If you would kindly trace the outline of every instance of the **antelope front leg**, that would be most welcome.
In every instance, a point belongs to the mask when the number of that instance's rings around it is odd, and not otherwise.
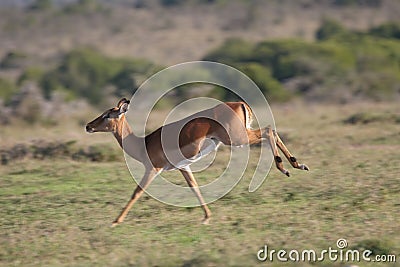
[[[202,222],[204,224],[208,224],[211,216],[211,213],[204,200],[199,189],[199,187],[190,169],[188,168],[184,169],[180,169],[181,172],[187,182],[189,186],[195,194],[198,199],[205,214],[205,216]]]
[[[157,172],[154,168],[150,170],[146,170],[146,171],[142,179],[139,184],[134,191],[131,198],[120,214],[114,222],[112,223],[112,227],[113,227],[121,223],[122,223],[129,211],[132,207],[134,203],[138,200],[143,193],[144,191],[151,182],[155,176],[156,176]]]
[[[287,159],[293,167],[298,169],[305,170],[309,171],[309,167],[307,165],[298,163],[296,157],[294,157],[286,147],[282,140],[280,138],[277,132],[275,131],[273,131],[276,141],[276,143],[279,148],[284,154]]]

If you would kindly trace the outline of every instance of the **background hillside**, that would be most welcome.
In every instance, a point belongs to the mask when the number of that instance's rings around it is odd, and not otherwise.
[[[137,57],[146,58],[156,63],[168,65],[190,60],[200,59],[210,50],[222,44],[225,39],[233,37],[241,38],[247,41],[256,42],[273,38],[297,38],[314,40],[316,31],[324,19],[329,18],[339,21],[347,28],[355,30],[365,30],[389,21],[399,20],[400,5],[399,1],[373,0],[320,0],[284,1],[238,0],[229,1],[219,0],[193,0],[105,1],[86,0],[74,1],[56,1],[59,5],[47,0],[41,0],[36,2],[49,2],[48,7],[32,8],[35,1],[19,1],[19,8],[13,8],[3,3],[0,25],[2,45],[0,53],[3,55],[11,50],[15,50],[47,59],[82,45],[90,45],[110,56]]]
[[[164,66],[187,61],[206,59],[233,64],[254,79],[271,101],[286,101],[299,96],[312,101],[348,102],[359,99],[376,100],[397,100],[400,88],[399,53],[400,28],[399,24],[400,2],[385,0],[319,0],[285,1],[237,0],[232,1],[216,0],[193,0],[107,1],[85,0],[73,1],[29,0],[23,1],[2,1],[0,7],[0,60],[0,86],[4,112],[14,96],[14,103],[20,102],[15,94],[35,90],[46,100],[57,99],[62,102],[81,99],[101,107],[109,105],[104,99],[116,100],[112,97],[129,96],[144,79]],[[29,89],[21,90],[28,82],[32,82]]]

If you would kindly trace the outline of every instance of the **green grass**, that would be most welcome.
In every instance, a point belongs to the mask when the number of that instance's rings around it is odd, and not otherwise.
[[[201,208],[183,208],[168,206],[144,195],[128,215],[124,223],[114,229],[109,227],[127,201],[135,186],[123,161],[106,163],[80,162],[69,160],[30,160],[16,161],[9,165],[0,167],[0,265],[7,266],[243,266],[268,265],[257,262],[256,253],[265,244],[274,249],[311,249],[320,250],[335,246],[337,238],[345,238],[352,248],[372,248],[399,256],[400,248],[400,142],[400,125],[386,120],[354,125],[344,124],[343,120],[357,113],[374,110],[374,114],[396,113],[396,105],[360,105],[332,107],[293,105],[285,107],[273,107],[278,130],[282,132],[288,146],[301,162],[307,163],[312,168],[310,172],[293,170],[284,162],[292,175],[289,179],[273,168],[264,184],[254,193],[249,193],[247,189],[251,177],[248,172],[238,186],[225,197],[209,205],[213,215],[210,225],[201,225],[202,212]],[[197,173],[199,184],[212,179],[216,172]],[[326,262],[313,265],[324,266],[341,266],[346,264]],[[173,181],[183,180],[176,171],[169,174]],[[115,142],[112,137],[103,135],[105,142]],[[221,163],[217,160],[214,168],[221,168]],[[227,152],[223,149],[219,156],[223,157]],[[400,266],[396,263],[381,266]],[[249,168],[256,166],[253,159]],[[355,264],[363,267],[367,263]],[[301,266],[311,266],[307,262]],[[281,265],[276,262],[271,265]]]

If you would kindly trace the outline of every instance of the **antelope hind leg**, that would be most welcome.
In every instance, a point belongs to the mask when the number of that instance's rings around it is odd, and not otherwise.
[[[309,170],[309,168],[307,165],[303,164],[299,164],[296,158],[292,155],[283,142],[276,131],[273,131],[274,136],[276,141],[276,143],[279,148],[283,153],[292,166],[295,168],[303,170]]]

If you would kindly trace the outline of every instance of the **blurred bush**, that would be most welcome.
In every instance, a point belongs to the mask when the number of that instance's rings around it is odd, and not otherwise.
[[[366,239],[361,241],[356,245],[351,248],[354,249],[361,251],[368,250],[372,251],[372,255],[389,255],[393,254],[393,246],[392,242],[387,240],[373,239]]]
[[[177,6],[189,3],[202,4],[211,4],[221,0],[193,0],[189,1],[181,0],[158,0],[159,4],[164,7],[170,7]]]
[[[17,88],[14,83],[6,79],[0,77],[0,99],[3,99],[5,103],[8,103],[13,95],[17,92]]]
[[[373,28],[368,32],[372,35],[380,37],[389,38],[393,38],[400,39],[400,23],[386,23],[382,25]]]
[[[68,4],[63,7],[62,13],[66,14],[85,13],[97,12],[101,12],[106,10],[100,2],[96,0],[79,0]]]
[[[169,7],[179,5],[185,2],[184,0],[159,0],[160,4],[165,7]]]
[[[349,30],[336,21],[325,19],[317,30],[315,42],[293,39],[270,40],[253,43],[236,38],[227,40],[219,47],[209,52],[203,59],[228,64],[244,72],[256,83],[270,101],[287,101],[296,95],[312,101],[343,102],[366,99],[378,101],[389,100],[399,100],[400,94],[400,25],[395,23],[387,23],[364,32],[357,32]],[[62,96],[64,100],[84,99],[93,105],[103,108],[109,105],[108,101],[115,101],[116,97],[131,95],[140,83],[160,69],[160,67],[145,60],[109,57],[94,49],[86,47],[72,50],[61,57],[58,63],[49,67],[25,66],[30,62],[22,52],[10,51],[1,59],[0,66],[5,73],[21,73],[17,79],[8,79],[0,78],[0,100],[7,105],[13,96],[20,91],[19,88],[29,81],[37,84],[46,101],[53,99],[55,95]],[[192,85],[176,89],[172,95],[177,102],[195,96],[193,92],[218,97],[222,100],[238,100],[230,92],[222,88],[215,88],[210,91],[207,87]],[[36,107],[25,107],[24,115],[36,114],[40,114]],[[170,79],[176,81],[188,76],[185,72]],[[38,121],[40,116],[31,119]]]
[[[359,112],[354,114],[343,120],[343,123],[355,125],[358,124],[380,123],[388,122],[394,124],[400,124],[400,114],[390,113],[364,112]]]
[[[18,86],[19,85],[22,85],[25,81],[29,81],[39,83],[43,77],[44,71],[42,68],[33,66],[29,66],[31,67],[26,68],[19,77],[17,81]]]
[[[79,161],[91,161],[102,162],[119,161],[123,159],[123,153],[115,146],[101,144],[97,144],[84,147],[78,148],[75,140],[63,141],[34,140],[29,143],[22,143],[16,144],[7,148],[0,148],[0,160],[2,165],[7,165],[17,160],[30,159],[36,159],[40,160],[51,159],[63,159],[67,158]]]
[[[17,51],[11,51],[5,55],[2,59],[0,63],[0,68],[5,69],[7,69],[18,68],[22,66],[24,61],[27,57],[28,56],[24,53]]]
[[[348,32],[341,24],[334,20],[330,19],[325,19],[322,23],[322,24],[316,32],[316,38],[319,40],[324,40],[336,35],[344,34]]]
[[[382,0],[334,0],[333,3],[333,5],[340,6],[350,6],[357,5],[362,6],[377,7],[381,6],[382,2]]]
[[[115,146],[106,145],[102,144],[95,144],[97,145],[92,145],[85,148],[81,148],[76,152],[71,155],[73,160],[82,161],[88,160],[90,161],[103,162],[118,161],[122,159],[123,158],[123,154],[118,148],[117,150]]]
[[[142,75],[147,77],[155,71],[155,66],[149,62],[144,60],[122,59],[111,58],[104,55],[95,50],[87,48],[83,48],[72,51],[65,55],[60,64],[56,68],[46,72],[39,81],[46,98],[50,98],[53,91],[59,90],[68,92],[75,97],[82,97],[86,99],[93,105],[101,105],[102,101],[107,98],[108,95],[125,96],[133,93],[137,86],[135,77]],[[112,86],[112,91],[107,91],[107,86]]]
[[[290,95],[288,91],[284,90],[283,86],[273,77],[271,69],[260,64],[256,63],[248,63],[238,67],[240,70],[248,75],[250,79],[252,79],[260,89],[263,93],[265,95],[274,100],[279,101],[284,101],[289,99]]]
[[[211,61],[215,61],[222,62],[226,64],[233,64],[239,61],[251,61],[255,55],[253,51],[254,45],[248,42],[238,38],[232,38],[226,40],[220,47],[212,51],[205,56],[203,60]]]
[[[368,32],[354,32],[347,30],[337,22],[330,20],[324,20],[316,33],[317,42],[310,42],[294,39],[265,41],[255,44],[251,44],[245,41],[236,39],[227,41],[220,47],[206,55],[203,59],[229,64],[241,70],[255,81],[267,98],[276,101],[284,101],[289,100],[291,95],[300,95],[310,100],[345,102],[356,99],[385,100],[397,100],[400,96],[400,42],[396,38],[398,28],[391,24],[375,28]],[[224,94],[219,93],[224,98]]]
[[[30,10],[36,10],[41,11],[51,9],[53,5],[53,1],[51,0],[35,0],[29,7]]]
[[[28,83],[21,87],[21,89],[18,93],[13,95],[12,99],[10,101],[10,105],[12,110],[13,118],[23,119],[22,120],[29,124],[34,124],[38,122],[43,122],[45,118],[44,113],[45,101],[39,89],[34,83]]]

